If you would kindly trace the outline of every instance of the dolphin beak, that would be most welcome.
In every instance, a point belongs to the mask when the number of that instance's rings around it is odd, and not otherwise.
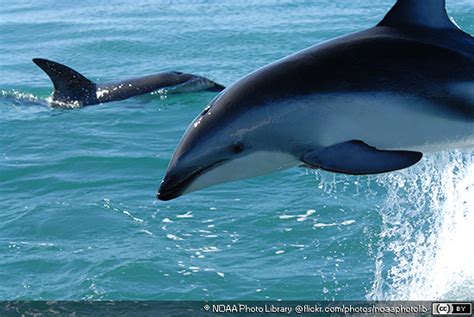
[[[161,184],[157,194],[157,199],[164,201],[171,200],[178,197],[182,195],[186,189],[201,172],[202,169],[198,168],[193,171],[188,170],[181,170],[177,168],[172,168],[167,171],[166,175]]]
[[[157,199],[164,201],[172,200],[186,193],[189,186],[201,175],[219,165],[220,165],[227,160],[220,160],[206,167],[182,168],[176,165],[168,169],[168,170],[161,184],[157,194]]]
[[[182,195],[182,191],[177,187],[174,187],[171,182],[163,180],[161,184],[156,197],[160,200],[165,201],[171,200],[178,197]]]

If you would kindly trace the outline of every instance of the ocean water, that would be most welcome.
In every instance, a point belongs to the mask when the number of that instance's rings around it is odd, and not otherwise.
[[[137,300],[308,299],[327,300],[366,299],[474,299],[474,256],[472,250],[474,219],[474,151],[439,153],[426,156],[420,164],[406,170],[378,176],[354,177],[296,168],[267,176],[212,187],[169,202],[156,201],[155,195],[175,146],[189,123],[216,94],[207,92],[176,95],[151,95],[75,110],[50,109],[45,101],[53,89],[48,77],[30,61],[34,56],[60,61],[98,82],[102,82],[170,70],[198,73],[227,85],[256,68],[321,41],[372,26],[384,15],[393,1],[300,0],[178,1],[60,1],[2,0],[0,14],[0,299],[132,299]],[[471,0],[448,0],[449,15],[466,31],[474,34],[474,6]]]

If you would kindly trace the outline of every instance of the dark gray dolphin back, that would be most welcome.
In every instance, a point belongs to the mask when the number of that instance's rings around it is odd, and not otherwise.
[[[36,58],[32,61],[41,68],[49,76],[53,83],[54,87],[53,99],[59,102],[63,102],[67,103],[72,102],[78,102],[82,105],[92,104],[96,99],[96,84],[91,81],[76,71],[62,64],[45,59]]]

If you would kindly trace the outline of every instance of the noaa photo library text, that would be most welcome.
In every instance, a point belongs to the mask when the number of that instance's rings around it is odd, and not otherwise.
[[[212,304],[212,312],[215,313],[284,313],[289,314],[293,312],[293,307],[289,306],[278,306],[271,304],[272,305],[263,304],[265,305],[260,305],[236,304]]]
[[[240,303],[238,304],[213,304],[204,306],[204,310],[209,312],[221,314],[232,313],[241,313],[250,314],[255,313],[260,314],[264,313],[275,314],[290,314],[294,313],[299,314],[338,313],[342,313],[346,314],[353,313],[370,313],[382,314],[386,313],[395,314],[415,314],[426,313],[430,310],[426,306],[421,304],[413,305],[405,305],[401,304],[396,306],[384,305],[380,306],[375,304],[369,305],[346,305],[342,304],[337,306],[330,306],[308,304],[292,305],[280,305],[270,304],[252,305]]]

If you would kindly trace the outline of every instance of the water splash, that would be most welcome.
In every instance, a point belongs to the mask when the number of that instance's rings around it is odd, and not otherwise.
[[[383,206],[378,209],[382,222],[379,245],[375,265],[375,278],[368,299],[383,300],[402,300],[469,299],[474,297],[474,254],[471,249],[474,239],[474,176],[474,152],[455,152],[451,153],[441,153],[425,159],[423,163],[398,173],[387,174],[377,178],[377,183],[387,189],[388,195]]]
[[[0,101],[4,101],[5,103],[10,104],[14,106],[48,106],[47,101],[44,100],[30,93],[23,92],[16,90],[0,90]]]
[[[54,100],[52,96],[49,96],[46,100],[47,104],[51,106],[51,107],[63,109],[76,109],[81,108],[83,107],[83,103],[77,100],[73,101],[68,101],[64,102],[62,101]]]

